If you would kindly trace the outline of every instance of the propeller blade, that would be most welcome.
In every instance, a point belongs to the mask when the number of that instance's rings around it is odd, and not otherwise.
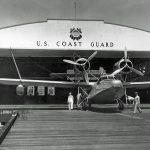
[[[63,61],[70,64],[75,65],[79,65],[79,66],[81,65],[73,61],[64,59]]]
[[[86,83],[89,83],[89,79],[88,74],[85,70],[84,72],[84,76]]]
[[[142,72],[134,68],[128,66],[129,68],[130,69],[135,73],[142,76],[144,75]]]
[[[124,56],[125,62],[127,59],[127,50],[125,46]]]
[[[96,56],[97,52],[96,50],[87,60],[88,61],[92,60],[95,56]]]
[[[124,94],[126,98],[127,96],[126,88],[124,88],[124,92],[126,94]]]
[[[125,67],[118,69],[111,74],[113,76],[114,76],[121,72]]]
[[[89,80],[88,73],[83,66],[84,72],[84,77],[87,84],[89,84]]]

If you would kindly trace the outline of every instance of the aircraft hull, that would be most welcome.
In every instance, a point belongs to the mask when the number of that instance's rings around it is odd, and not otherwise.
[[[98,93],[93,97],[90,99],[89,100],[90,103],[105,104],[109,104],[114,102],[116,98],[121,98],[124,94],[124,89],[121,87],[112,87],[107,89],[106,89]]]

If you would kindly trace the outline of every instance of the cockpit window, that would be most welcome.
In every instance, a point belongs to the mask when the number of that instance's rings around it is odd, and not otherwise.
[[[112,76],[108,76],[108,79],[114,79],[114,77]]]
[[[101,76],[98,81],[99,84],[102,80],[108,79],[107,78],[107,76]]]
[[[108,79],[107,76],[103,76],[105,77],[102,77],[102,80]]]
[[[116,78],[113,76],[108,76],[110,75],[106,76],[101,76],[99,79],[98,83],[99,83],[103,80],[110,79],[110,80],[114,80]]]

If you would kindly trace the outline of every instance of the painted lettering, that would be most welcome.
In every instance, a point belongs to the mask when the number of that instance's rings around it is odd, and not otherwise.
[[[66,46],[66,42],[62,42],[62,46],[66,47],[64,46]]]
[[[100,47],[105,47],[104,44],[105,43],[101,43]]]
[[[47,41],[44,41],[44,46],[47,46],[48,45]]]
[[[59,46],[60,46],[60,41],[56,42],[56,45]]]
[[[39,41],[37,41],[37,46],[41,46],[41,42]]]
[[[114,43],[112,42],[110,42],[110,47],[113,47],[114,45]]]
[[[47,47],[49,46],[49,43],[46,41],[38,41],[36,42],[37,46],[41,46],[42,48],[42,46]]]
[[[74,44],[75,48],[77,45],[77,43],[75,41]]]
[[[109,43],[107,41],[106,43],[106,47],[109,47]]]
[[[82,42],[71,42],[61,41],[57,41],[56,44],[56,46],[61,47],[59,46],[68,47],[77,47],[77,46],[81,47],[82,46]]]
[[[90,45],[92,47],[113,47],[114,45],[114,43],[112,42],[91,42]]]
[[[71,46],[72,48],[72,43],[70,42],[69,41],[68,46]]]
[[[82,42],[78,42],[79,46],[81,47],[82,46]]]

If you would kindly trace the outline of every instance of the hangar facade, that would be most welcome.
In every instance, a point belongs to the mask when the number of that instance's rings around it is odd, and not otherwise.
[[[72,59],[74,53],[83,57],[87,57],[94,51],[99,51],[96,57],[91,63],[91,69],[98,70],[99,66],[103,66],[105,70],[109,73],[113,71],[113,66],[115,62],[122,58],[125,48],[128,52],[128,55],[131,59],[135,65],[136,69],[142,69],[146,66],[145,71],[146,76],[140,78],[134,75],[135,74],[129,76],[129,80],[135,79],[142,81],[149,79],[149,75],[148,71],[150,67],[149,68],[150,48],[150,34],[149,32],[129,27],[107,23],[103,21],[93,20],[48,20],[46,21],[14,26],[0,29],[0,66],[1,68],[0,77],[18,78],[17,72],[15,66],[11,57],[10,49],[12,50],[16,59],[22,78],[41,79],[50,79],[50,74],[54,72],[56,73],[65,72],[73,68],[73,67],[62,62],[63,58],[71,57]],[[60,103],[65,103],[67,98],[68,93],[68,89],[56,89],[52,87],[27,87],[25,95],[20,97],[16,95],[16,87],[12,86],[0,85],[0,104],[23,104]],[[76,95],[77,91],[71,91]],[[148,95],[149,93],[149,89],[146,89]],[[60,95],[62,98],[60,101]]]

